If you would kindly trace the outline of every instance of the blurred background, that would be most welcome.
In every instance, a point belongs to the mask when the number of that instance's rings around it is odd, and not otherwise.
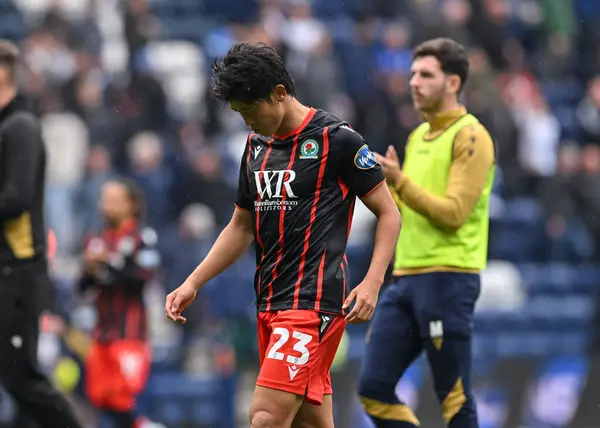
[[[184,328],[167,324],[163,310],[164,295],[180,284],[206,253],[233,211],[239,161],[248,134],[240,118],[209,96],[210,63],[237,41],[263,41],[277,48],[295,77],[301,102],[326,109],[353,124],[376,152],[393,143],[401,154],[409,131],[420,122],[407,91],[412,46],[432,37],[449,36],[468,46],[472,73],[462,101],[492,132],[497,144],[498,171],[493,200],[489,267],[483,275],[483,293],[478,305],[474,354],[481,427],[598,427],[600,419],[600,367],[597,361],[597,291],[600,285],[600,117],[600,1],[591,0],[0,0],[0,37],[18,42],[26,65],[21,84],[41,118],[48,153],[47,220],[58,241],[53,273],[59,299],[54,312],[86,333],[94,323],[93,305],[78,296],[74,287],[80,275],[82,240],[87,231],[100,228],[97,200],[101,184],[117,174],[131,177],[144,191],[149,205],[147,221],[158,233],[163,266],[146,293],[154,353],[151,379],[139,402],[140,411],[169,427],[218,428],[247,427],[247,413],[258,365],[253,288],[254,259],[252,253],[207,286],[188,315],[190,320]],[[70,396],[91,428],[99,424],[82,391],[81,363],[72,348],[61,340],[56,322],[45,322],[39,352],[44,367]],[[353,388],[361,356],[366,326],[352,326],[334,367],[336,418],[338,428],[370,427],[354,400]],[[419,360],[398,386],[398,394],[415,408],[425,427],[443,427],[426,366]],[[365,273],[372,245],[373,216],[359,203],[348,251],[354,285]],[[9,426],[14,410],[8,397],[0,397],[0,421]]]

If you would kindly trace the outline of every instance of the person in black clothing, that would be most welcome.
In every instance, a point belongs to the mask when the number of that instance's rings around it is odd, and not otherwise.
[[[347,322],[365,322],[371,318],[384,277],[392,256],[400,228],[400,217],[379,166],[364,139],[345,122],[322,110],[307,107],[296,100],[294,83],[284,66],[282,58],[271,48],[262,44],[240,44],[233,47],[223,59],[214,65],[214,93],[218,98],[226,100],[254,132],[249,135],[241,163],[236,207],[232,218],[204,260],[183,284],[167,297],[165,308],[168,317],[177,322],[185,322],[182,312],[194,299],[199,288],[235,262],[254,240],[257,257],[255,287],[258,316],[258,336],[260,369],[250,413],[251,428],[308,427],[333,428],[332,395],[330,369]],[[345,252],[356,198],[360,198],[378,218],[374,252],[368,273],[362,282],[350,292]]]
[[[36,421],[39,426],[45,428],[77,428],[81,426],[74,416],[67,402],[53,387],[38,367],[37,352],[40,313],[49,304],[44,297],[49,295],[52,285],[47,271],[46,248],[46,236],[44,224],[44,184],[46,157],[38,119],[26,109],[24,99],[18,95],[15,82],[19,58],[18,49],[10,42],[0,41],[0,297],[3,307],[0,311],[0,383],[15,400],[22,414]],[[24,421],[18,421],[16,426],[23,426]]]

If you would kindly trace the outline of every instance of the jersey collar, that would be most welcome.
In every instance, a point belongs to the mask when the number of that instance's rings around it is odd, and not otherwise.
[[[273,137],[277,140],[285,140],[293,136],[296,136],[301,133],[314,117],[317,110],[316,109],[311,107],[307,115],[299,127],[289,133],[285,135],[281,136],[274,134]]]
[[[467,114],[467,110],[463,105],[459,108],[454,110],[442,112],[432,117],[425,116],[423,117],[430,125],[430,131],[434,132],[446,129],[456,121],[463,116]]]
[[[137,226],[137,222],[135,218],[130,218],[124,220],[118,228],[114,229],[107,229],[105,232],[110,238],[117,239],[121,238],[130,234],[135,230]]]

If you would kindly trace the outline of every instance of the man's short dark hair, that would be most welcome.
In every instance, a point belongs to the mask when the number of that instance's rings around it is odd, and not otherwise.
[[[253,103],[268,100],[272,92],[277,85],[283,85],[290,96],[296,96],[294,81],[285,67],[284,62],[280,55],[272,48],[263,43],[242,43],[232,46],[226,55],[219,61],[215,61],[212,66],[213,76],[212,90],[215,97],[220,100]]]
[[[444,73],[448,75],[456,75],[460,77],[461,81],[460,91],[464,87],[469,75],[469,63],[467,53],[465,47],[459,43],[449,38],[437,38],[423,42],[413,50],[413,59],[429,56],[435,57],[439,62]]]
[[[18,47],[13,43],[7,40],[0,40],[0,66],[7,68],[9,72],[13,78],[15,77],[17,68],[20,60],[19,61],[20,56]]]

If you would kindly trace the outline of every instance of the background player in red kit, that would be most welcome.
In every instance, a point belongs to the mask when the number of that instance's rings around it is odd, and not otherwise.
[[[250,412],[251,426],[255,428],[302,427],[333,427],[331,388],[329,370],[347,322],[364,322],[371,318],[386,269],[392,257],[400,226],[400,216],[378,165],[363,138],[344,122],[323,111],[304,106],[295,97],[295,86],[278,53],[263,44],[239,44],[232,47],[225,57],[213,66],[215,96],[228,102],[254,132],[249,135],[240,168],[238,197],[233,217],[205,259],[183,284],[167,297],[165,309],[169,318],[178,322],[185,322],[182,312],[194,299],[199,288],[236,261],[254,240],[257,254],[255,289],[257,297],[260,370]],[[366,278],[348,294],[348,272],[345,251],[356,196],[378,217],[374,253]],[[355,304],[349,314],[345,311],[354,300]]]
[[[87,239],[84,251],[85,257],[85,273],[80,284],[82,291],[93,289],[97,292],[96,303],[98,315],[98,323],[93,334],[94,342],[88,353],[86,361],[86,393],[91,402],[114,421],[116,428],[129,428],[143,426],[143,421],[134,415],[136,395],[143,390],[149,373],[150,361],[150,350],[147,340],[147,327],[146,312],[143,302],[143,288],[151,277],[158,263],[155,232],[147,228],[140,228],[139,222],[143,208],[143,193],[133,184],[126,181],[110,181],[102,187],[100,205],[106,224],[105,229]]]

